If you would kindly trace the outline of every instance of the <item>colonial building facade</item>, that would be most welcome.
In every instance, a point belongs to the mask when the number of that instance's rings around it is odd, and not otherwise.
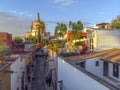
[[[0,32],[0,39],[4,41],[11,49],[12,47],[12,34],[11,34],[4,32]]]
[[[42,21],[40,20],[40,16],[38,12],[37,17],[33,23],[32,22],[30,31],[26,32],[26,36],[25,34],[26,38],[34,37],[35,38],[39,37],[38,36],[38,30],[39,32],[38,28]],[[41,41],[45,40],[49,40],[50,34],[49,32],[46,32],[46,26],[45,28],[40,30],[40,35]]]
[[[110,30],[96,29],[92,29],[92,30],[87,32],[88,41],[88,45],[91,51],[100,51],[113,48],[120,48],[120,39],[119,41],[120,35],[120,30]]]
[[[109,23],[99,23],[101,24],[96,24],[95,23],[94,28],[101,29],[111,30],[112,29]]]

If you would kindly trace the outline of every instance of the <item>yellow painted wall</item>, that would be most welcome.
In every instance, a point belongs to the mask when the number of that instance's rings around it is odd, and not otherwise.
[[[8,73],[4,73],[4,71],[0,71],[0,79],[2,83],[2,90],[11,90],[11,86],[10,75],[12,74]],[[9,71],[10,69],[10,64],[9,66],[4,69],[7,70]]]

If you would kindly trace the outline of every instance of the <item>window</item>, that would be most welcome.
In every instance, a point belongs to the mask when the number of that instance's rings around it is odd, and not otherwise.
[[[85,61],[81,62],[75,64],[81,67],[84,68],[85,68]]]
[[[119,77],[119,65],[117,64],[113,64],[113,76],[117,77],[118,79]]]
[[[84,62],[80,62],[82,63],[80,64],[82,68],[85,68],[85,61],[82,61]]]
[[[94,48],[93,44],[91,48],[94,49]]]
[[[90,39],[90,43],[93,43],[93,39]]]
[[[99,66],[99,61],[96,61],[95,66]]]
[[[92,45],[90,45],[90,49],[94,49],[94,46]]]

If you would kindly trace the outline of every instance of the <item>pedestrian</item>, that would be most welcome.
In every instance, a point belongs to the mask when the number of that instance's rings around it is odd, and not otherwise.
[[[25,90],[28,90],[28,86],[26,84],[25,86]]]
[[[28,82],[30,82],[30,78],[31,78],[29,74],[28,78]]]
[[[48,79],[49,79],[47,75],[46,77],[45,81],[46,79],[46,83],[48,86]]]
[[[51,83],[51,77],[49,77],[48,80],[48,84],[50,87]]]

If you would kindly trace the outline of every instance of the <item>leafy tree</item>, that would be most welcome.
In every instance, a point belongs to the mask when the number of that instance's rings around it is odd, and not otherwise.
[[[76,32],[76,28],[77,26],[75,22],[70,21],[69,23],[69,27],[72,31],[73,34],[77,33]]]
[[[12,51],[3,40],[0,39],[0,59],[2,59],[6,57],[11,55]]]
[[[39,21],[41,22],[38,22],[37,26],[38,32],[37,43],[40,43],[41,41],[41,36],[43,33],[44,28],[45,30],[45,25],[43,21]]]
[[[115,29],[120,29],[120,15],[118,16],[114,19],[111,21],[111,27]]]
[[[83,25],[81,21],[78,21],[77,24],[77,31],[80,32],[82,31],[83,27]]]
[[[67,29],[67,26],[66,25],[62,23],[58,23],[56,27],[55,28],[55,32],[57,35],[58,36],[63,38],[66,33]]]
[[[30,37],[29,42],[32,44],[36,44],[37,42],[37,41],[36,37]]]
[[[83,27],[83,23],[82,25],[81,21],[77,21],[77,23],[70,21],[69,23],[69,27],[72,31],[73,37],[73,39],[77,40],[75,39],[80,39],[80,37]]]
[[[17,36],[18,37],[14,37],[13,41],[17,44],[19,44],[23,43],[23,39],[21,37]]]
[[[58,47],[60,47],[56,44],[53,44],[53,47],[51,47],[52,50],[57,52],[58,51]]]
[[[72,42],[73,38],[73,33],[69,30],[67,33],[67,41],[68,41]]]
[[[59,40],[55,40],[54,43],[54,44],[58,44],[58,45],[63,41]]]
[[[86,42],[82,41],[78,41],[80,42],[76,42],[75,45],[75,46],[79,46],[83,44],[84,43]]]
[[[74,40],[80,39],[81,35],[82,32],[76,32],[74,38]]]
[[[23,48],[24,46],[24,42],[22,37],[18,36],[17,36],[13,38],[13,40],[16,44],[18,49],[19,48]]]

